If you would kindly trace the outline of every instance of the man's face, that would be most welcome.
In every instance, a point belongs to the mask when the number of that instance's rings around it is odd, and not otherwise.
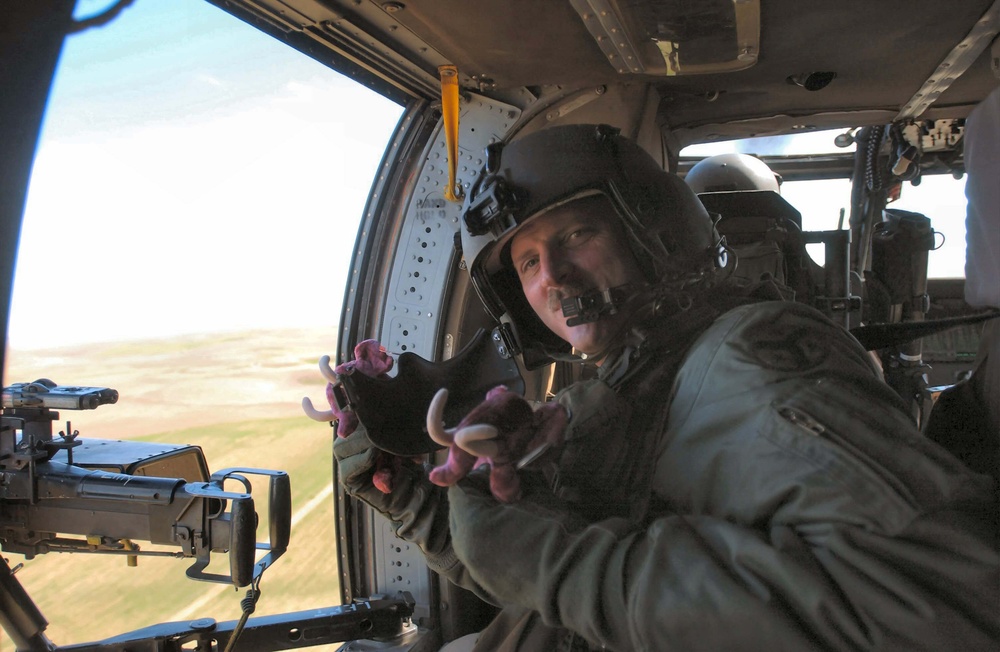
[[[568,342],[578,351],[591,355],[604,351],[621,332],[630,315],[622,309],[616,315],[604,315],[595,322],[569,327],[562,313],[560,299],[582,295],[590,291],[617,287],[627,283],[641,283],[643,278],[608,199],[602,196],[592,196],[579,199],[554,209],[532,220],[518,231],[511,243],[511,258],[528,302],[545,325],[558,336]]]

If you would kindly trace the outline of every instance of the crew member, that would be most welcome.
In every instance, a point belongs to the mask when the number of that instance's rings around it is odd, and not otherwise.
[[[399,536],[420,545],[431,568],[503,609],[476,639],[474,650],[978,650],[995,650],[1000,636],[1000,580],[991,479],[974,473],[920,435],[897,395],[883,383],[865,351],[844,329],[808,306],[776,299],[772,286],[739,282],[727,273],[733,263],[696,195],[676,176],[666,173],[640,148],[608,126],[578,125],[545,129],[495,149],[468,199],[462,227],[464,254],[478,292],[493,316],[509,324],[527,367],[568,359],[596,365],[598,377],[565,387],[555,398],[570,414],[563,443],[547,463],[522,469],[522,499],[504,504],[492,496],[481,468],[447,489],[430,483],[424,467],[404,461],[387,495],[371,484],[376,454],[362,428],[334,445],[344,488],[391,519]]]

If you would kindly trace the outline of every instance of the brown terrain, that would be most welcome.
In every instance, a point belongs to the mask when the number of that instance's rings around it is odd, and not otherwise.
[[[324,354],[335,356],[336,331],[332,329],[274,330],[185,336],[173,339],[82,345],[50,350],[9,351],[4,383],[8,385],[47,377],[58,384],[109,387],[119,390],[120,399],[114,406],[103,406],[92,412],[64,412],[61,417],[74,419],[83,436],[118,439],[228,422],[301,415],[300,400],[308,394],[319,408],[325,403],[323,390],[326,382],[318,372],[318,359]]]
[[[48,350],[8,351],[4,385],[48,378],[59,384],[109,387],[119,390],[119,402],[90,411],[62,411],[54,431],[64,430],[67,418],[83,438],[134,439],[201,445],[211,470],[235,466],[286,470],[291,478],[293,498],[292,537],[288,552],[264,574],[256,616],[333,605],[340,602],[333,514],[331,428],[306,418],[299,404],[306,395],[319,407],[325,406],[325,383],[316,364],[322,354],[335,355],[336,329],[258,331],[177,337],[173,339],[84,345]],[[140,556],[138,568],[127,568],[123,559],[116,556],[50,553],[27,560],[22,555],[4,553],[11,566],[24,563],[17,576],[50,623],[46,634],[59,645],[91,641],[158,623],[210,617],[219,621],[239,618],[239,601],[246,591],[234,592],[231,586],[193,581],[183,575],[192,560]],[[15,649],[9,638],[0,632],[0,652]],[[267,496],[253,485],[259,511]],[[266,540],[266,529],[258,531],[258,541]]]

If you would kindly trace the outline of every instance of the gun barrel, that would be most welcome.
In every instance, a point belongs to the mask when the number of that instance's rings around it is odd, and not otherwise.
[[[171,503],[177,489],[185,483],[180,479],[130,475],[98,470],[88,470],[72,465],[50,462],[38,478],[39,498],[46,499],[71,498],[87,498],[117,500],[165,505]]]

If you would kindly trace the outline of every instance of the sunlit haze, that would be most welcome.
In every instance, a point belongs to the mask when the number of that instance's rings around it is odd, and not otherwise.
[[[403,109],[201,0],[138,0],[111,23],[67,38],[53,89],[34,166],[20,241],[9,329],[9,344],[14,350],[253,328],[337,326],[346,274],[360,218],[379,160]],[[929,258],[931,276],[962,276],[964,263],[964,181],[929,178],[918,188],[905,184],[901,207],[926,213],[948,244]],[[788,184],[782,193],[802,212],[807,230],[834,229],[850,195],[846,180],[821,185]],[[834,149],[830,134],[805,134],[800,140],[810,148]],[[76,14],[82,17],[102,12],[112,1],[82,0]],[[700,154],[714,153],[718,146],[701,146]]]
[[[402,111],[398,106],[200,0],[138,0],[109,25],[68,37],[63,51],[35,160],[19,248],[8,340],[14,349],[214,331],[296,326],[337,326],[344,283],[361,213],[385,144]],[[112,1],[80,3],[78,17],[100,13]]]

